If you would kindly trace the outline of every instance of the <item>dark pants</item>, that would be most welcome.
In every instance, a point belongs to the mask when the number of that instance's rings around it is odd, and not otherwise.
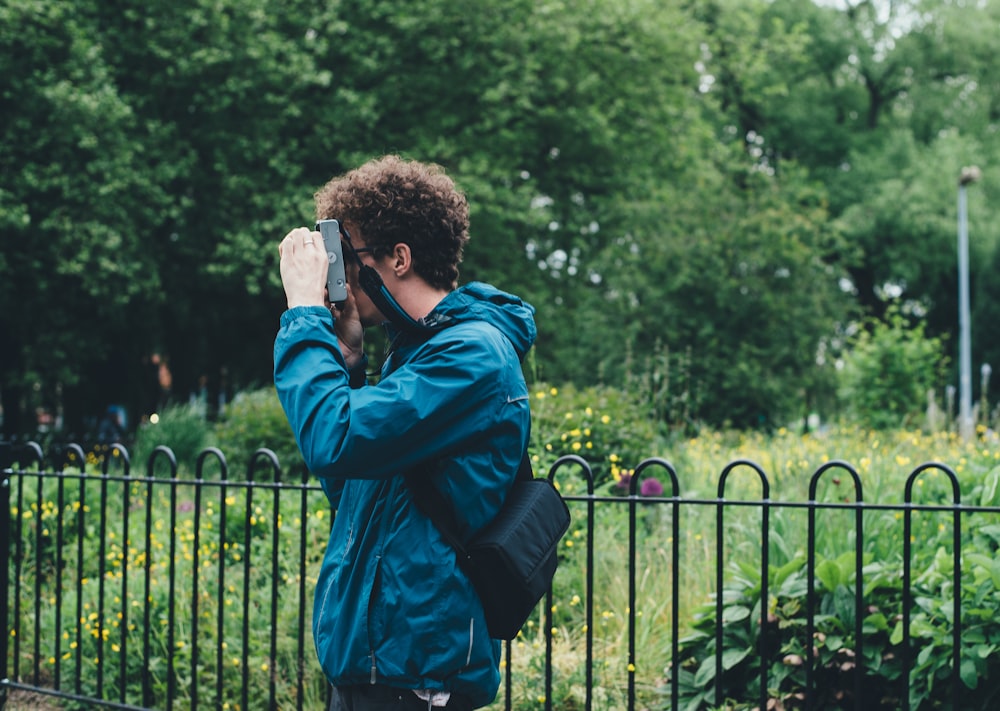
[[[441,707],[431,707],[411,690],[401,689],[380,685],[358,685],[343,687],[332,687],[332,696],[329,711],[443,711]],[[447,707],[442,707],[446,711],[473,711],[473,706],[462,696],[452,694]]]

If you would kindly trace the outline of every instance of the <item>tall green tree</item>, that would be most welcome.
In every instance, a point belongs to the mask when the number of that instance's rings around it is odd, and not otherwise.
[[[690,359],[690,418],[752,426],[794,417],[830,387],[823,354],[856,303],[871,316],[899,297],[927,316],[928,334],[945,336],[954,329],[955,180],[962,165],[981,164],[985,178],[969,191],[973,257],[974,359],[1000,351],[985,320],[997,281],[996,170],[1000,86],[993,43],[998,7],[947,0],[817,3],[806,0],[628,0],[487,1],[399,0],[316,2],[263,0],[80,0],[70,9],[50,0],[10,0],[0,10],[3,156],[0,189],[0,257],[6,278],[0,285],[4,411],[10,432],[26,389],[40,384],[39,402],[63,400],[74,426],[109,401],[129,401],[138,415],[149,374],[142,359],[157,351],[170,355],[176,397],[184,398],[201,375],[239,387],[270,378],[270,348],[282,301],[274,246],[288,228],[312,222],[311,194],[329,178],[375,155],[392,152],[443,164],[469,194],[473,221],[463,278],[489,280],[536,304],[540,331],[535,361],[541,378],[619,382],[664,352]]]
[[[957,330],[955,231],[955,186],[962,165],[988,164],[996,149],[982,138],[995,132],[997,101],[995,36],[998,20],[998,6],[941,0],[910,0],[888,3],[854,0],[836,5],[805,0],[780,0],[770,3],[719,1],[700,6],[711,39],[712,66],[722,107],[746,142],[749,150],[779,172],[787,161],[795,161],[826,187],[831,218],[846,237],[842,253],[832,255],[847,267],[856,299],[866,313],[880,318],[897,297],[910,301],[926,313],[930,334],[946,336]],[[988,216],[976,238],[973,283],[993,280],[992,273],[980,268],[994,249],[996,232]],[[977,323],[976,357],[992,347],[993,330],[988,323]],[[755,47],[772,61],[754,63],[746,56]]]
[[[672,380],[670,397],[689,399],[690,417],[709,423],[742,427],[780,426],[805,415],[822,400],[829,402],[832,391],[832,359],[822,355],[851,308],[846,294],[839,288],[840,270],[823,259],[839,236],[827,223],[822,188],[810,184],[800,170],[801,181],[780,182],[731,157],[712,170],[705,164],[683,193],[675,190],[662,196],[669,220],[660,205],[654,202],[632,230],[606,252],[608,263],[616,265],[604,292],[604,303],[609,304],[607,330],[617,323],[624,324],[623,340],[602,343],[602,371],[609,373],[621,372],[626,344],[639,362],[658,342],[676,356],[660,376]]]
[[[315,116],[330,85],[330,73],[317,70],[314,61],[314,4],[260,0],[217,2],[186,0],[182,2],[124,2],[100,5],[99,25],[114,72],[115,85],[150,129],[170,206],[149,229],[150,248],[155,251],[165,298],[158,312],[160,344],[171,355],[178,397],[185,398],[202,374],[218,387],[224,374],[242,386],[269,378],[271,342],[282,302],[276,267],[276,245],[288,228],[309,222],[309,183],[304,174],[317,149]]]
[[[526,0],[502,3],[464,4],[427,0],[416,3],[384,0],[376,3],[343,2],[320,33],[327,49],[321,66],[342,68],[336,89],[370,121],[366,127],[350,121],[346,131],[370,152],[392,150],[443,163],[469,193],[473,214],[472,237],[463,274],[467,279],[484,279],[530,297],[539,310],[539,356],[549,377],[577,375],[576,363],[587,355],[573,321],[584,290],[601,276],[594,259],[631,218],[621,206],[646,193],[686,159],[683,136],[704,120],[691,104],[697,80],[698,32],[681,3],[568,0],[540,5]],[[325,133],[336,137],[342,130],[339,112],[324,111]]]
[[[0,237],[4,241],[0,255],[4,276],[0,283],[0,362],[5,432],[10,433],[27,426],[20,413],[26,394],[37,382],[42,386],[37,403],[53,410],[62,399],[67,420],[80,422],[81,392],[90,402],[122,394],[104,392],[86,376],[96,372],[123,372],[130,361],[133,324],[149,319],[162,291],[156,256],[148,247],[149,230],[169,201],[162,186],[148,168],[151,155],[146,149],[147,128],[116,89],[94,22],[94,5],[85,1],[72,6],[56,1],[23,2],[12,0],[0,6],[0,107],[3,150],[0,154]]]

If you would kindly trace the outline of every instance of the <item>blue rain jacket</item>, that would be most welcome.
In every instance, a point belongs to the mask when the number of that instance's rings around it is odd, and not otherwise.
[[[307,466],[319,478],[336,513],[315,593],[313,631],[321,666],[334,685],[377,683],[405,688],[445,690],[466,695],[477,708],[493,702],[499,686],[500,642],[489,638],[483,610],[471,583],[457,565],[456,555],[431,522],[415,505],[402,474],[424,461],[439,462],[428,475],[453,506],[465,537],[488,523],[498,511],[516,475],[530,431],[529,394],[519,365],[536,338],[532,306],[483,283],[470,283],[448,294],[424,321],[438,330],[427,340],[398,333],[377,385],[351,389],[346,366],[338,347],[332,315],[323,307],[297,307],[284,312],[274,347],[275,385]]]

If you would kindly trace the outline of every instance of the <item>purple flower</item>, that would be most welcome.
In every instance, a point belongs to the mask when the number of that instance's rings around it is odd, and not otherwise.
[[[615,483],[615,487],[623,491],[624,493],[628,491],[630,486],[632,477],[631,473],[623,471],[618,479]]]
[[[665,492],[663,486],[656,478],[647,478],[642,481],[640,488],[640,492],[642,496],[659,497]]]

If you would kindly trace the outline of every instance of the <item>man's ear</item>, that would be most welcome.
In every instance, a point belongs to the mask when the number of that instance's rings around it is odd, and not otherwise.
[[[391,255],[393,259],[393,269],[397,277],[400,277],[412,270],[412,253],[409,245],[401,242],[394,245]]]

